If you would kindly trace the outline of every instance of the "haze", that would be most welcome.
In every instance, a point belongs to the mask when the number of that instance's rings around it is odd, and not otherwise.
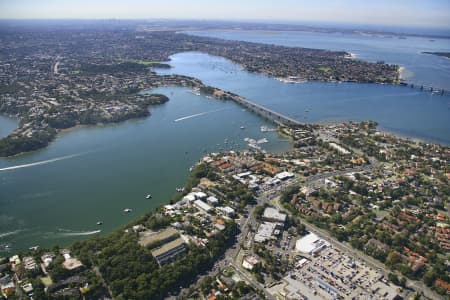
[[[405,26],[440,28],[450,28],[450,0],[436,0],[432,1],[422,0],[403,0],[393,1],[385,0],[371,1],[345,0],[319,0],[315,1],[297,0],[282,0],[278,1],[254,0],[240,1],[236,0],[218,1],[194,0],[190,1],[180,0],[149,1],[139,0],[118,1],[104,0],[79,0],[75,1],[45,0],[38,1],[34,0],[0,0],[0,19],[102,19],[106,18],[135,19],[161,18],[170,19],[205,19],[228,20],[262,20],[294,22],[327,22]]]

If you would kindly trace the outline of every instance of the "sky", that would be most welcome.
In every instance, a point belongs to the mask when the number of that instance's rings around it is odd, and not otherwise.
[[[315,22],[389,25],[440,28],[450,29],[450,0],[274,0],[157,0],[127,0],[123,1],[111,0],[0,0],[0,19],[108,19],[112,18],[123,19],[189,19],[212,20],[254,20],[296,22]]]

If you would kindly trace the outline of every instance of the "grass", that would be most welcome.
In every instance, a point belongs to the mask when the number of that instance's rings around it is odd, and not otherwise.
[[[52,283],[53,285],[53,282],[50,277],[41,277],[40,279],[43,284],[47,287],[51,285]]]
[[[319,67],[319,70],[326,73],[330,72],[332,69],[331,67]]]
[[[119,60],[122,62],[129,62],[138,64],[147,66],[156,64],[160,64],[163,62],[153,61],[148,61],[138,60],[128,59]]]

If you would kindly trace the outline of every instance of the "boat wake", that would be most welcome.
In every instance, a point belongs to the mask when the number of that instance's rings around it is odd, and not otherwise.
[[[0,238],[6,237],[12,235],[19,233],[21,230],[16,230],[14,231],[7,232],[3,233],[0,233]]]
[[[84,236],[93,235],[101,232],[101,230],[94,230],[96,231],[92,231],[76,232],[65,232],[60,234],[60,235],[65,236]]]
[[[174,120],[176,122],[177,122],[193,118],[201,116],[212,113],[217,112],[224,110],[226,110],[223,108],[221,109],[209,111],[204,112],[191,115],[179,118]]]
[[[83,153],[78,153],[80,154],[75,154],[64,156],[59,157],[47,160],[35,162],[32,163],[19,165],[2,168],[0,168],[0,171],[6,171],[19,169],[31,167],[48,164],[55,162],[72,158],[83,155]]]

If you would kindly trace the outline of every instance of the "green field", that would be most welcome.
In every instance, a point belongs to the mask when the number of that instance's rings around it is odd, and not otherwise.
[[[330,67],[319,67],[319,70],[323,72],[327,72],[326,73],[331,71],[333,69]]]

